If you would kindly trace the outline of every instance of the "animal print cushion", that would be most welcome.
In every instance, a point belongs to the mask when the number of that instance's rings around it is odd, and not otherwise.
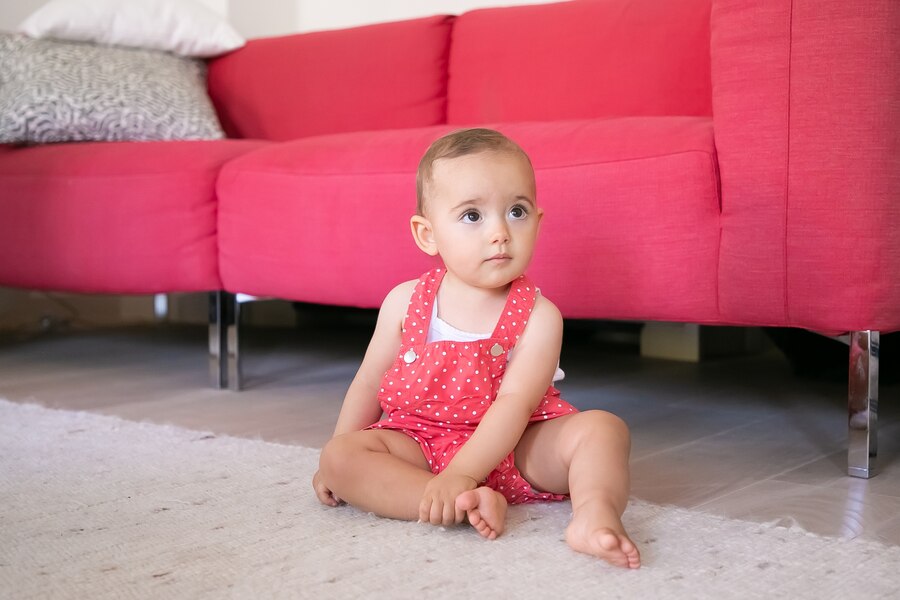
[[[0,33],[0,143],[39,143],[73,141],[110,141],[188,139],[214,139],[223,137],[223,133],[206,91],[204,63],[196,59],[184,58],[161,52],[82,43],[32,39],[18,35]]]

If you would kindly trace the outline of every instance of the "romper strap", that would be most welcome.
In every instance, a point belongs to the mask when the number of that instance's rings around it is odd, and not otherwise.
[[[420,277],[411,297],[402,328],[402,350],[417,346],[421,346],[425,344],[432,314],[432,309],[438,288],[446,271],[442,266],[426,272]]]
[[[523,274],[512,282],[504,309],[492,335],[492,339],[498,339],[508,344],[508,348],[513,348],[526,327],[536,300],[536,288],[529,278]]]

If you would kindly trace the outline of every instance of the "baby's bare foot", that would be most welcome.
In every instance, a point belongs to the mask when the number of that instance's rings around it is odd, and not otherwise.
[[[574,550],[601,558],[612,565],[625,568],[635,569],[640,567],[640,554],[637,548],[627,535],[616,512],[612,510],[590,510],[586,507],[582,507],[574,516],[565,533],[566,541]]]
[[[503,495],[487,487],[481,487],[464,492],[458,496],[455,502],[458,509],[466,511],[469,522],[484,538],[492,540],[502,534],[505,528],[505,520],[507,509],[507,501]]]

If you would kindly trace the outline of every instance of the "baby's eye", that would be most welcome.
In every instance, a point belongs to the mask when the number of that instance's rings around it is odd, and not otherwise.
[[[509,212],[509,216],[514,219],[523,219],[527,216],[528,212],[526,208],[520,205],[516,205],[511,208]]]
[[[461,220],[466,223],[476,223],[480,221],[481,217],[478,211],[472,210],[466,212],[462,215]]]

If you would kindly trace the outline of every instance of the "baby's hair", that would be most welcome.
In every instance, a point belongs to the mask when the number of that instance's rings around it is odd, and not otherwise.
[[[431,182],[433,174],[433,165],[436,160],[447,158],[455,158],[487,151],[500,152],[507,152],[520,155],[531,165],[529,157],[519,145],[498,131],[484,128],[473,128],[455,131],[440,138],[431,144],[419,163],[416,180],[417,190],[417,211],[418,215],[424,215],[425,201],[425,188]]]

